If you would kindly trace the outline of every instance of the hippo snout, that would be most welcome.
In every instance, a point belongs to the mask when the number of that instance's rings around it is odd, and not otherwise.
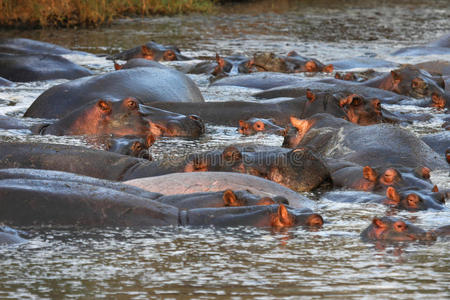
[[[195,122],[193,123],[197,125],[200,130],[200,134],[203,134],[205,131],[205,126],[203,121],[199,116],[195,115],[188,115],[189,118]]]

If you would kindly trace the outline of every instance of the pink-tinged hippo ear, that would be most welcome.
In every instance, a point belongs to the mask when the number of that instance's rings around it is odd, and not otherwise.
[[[381,219],[375,217],[374,219],[373,217],[372,224],[377,228],[385,228],[387,227],[387,223],[386,225]]]
[[[363,177],[368,180],[372,182],[375,182],[377,178],[377,173],[369,166],[365,166],[363,169]]]
[[[431,191],[436,193],[440,191],[439,190],[437,186],[438,185],[434,185]]]
[[[240,204],[238,201],[236,196],[232,190],[228,189],[223,193],[223,196],[224,206],[240,206]]]
[[[435,92],[432,93],[431,102],[431,107],[440,108],[440,109],[444,109],[446,105],[446,99],[437,93]]]
[[[225,161],[230,163],[234,163],[242,160],[242,155],[240,151],[235,147],[233,146],[229,146],[223,150],[222,156]]]
[[[322,71],[326,73],[330,73],[333,72],[334,68],[335,67],[331,64],[327,65],[323,68],[323,69]]]
[[[342,75],[338,72],[336,73],[335,74],[334,78],[336,79],[343,80],[343,79]]]
[[[146,138],[145,142],[146,140],[146,147],[148,148],[152,145],[153,145],[156,140],[155,136],[154,135],[149,133],[150,134],[147,134]]]
[[[291,125],[298,129],[298,131],[302,131],[302,132],[307,130],[309,126],[309,124],[308,120],[304,119],[306,120],[299,119],[295,117],[291,116],[290,119]]]
[[[306,97],[310,103],[314,102],[316,98],[316,95],[309,89],[307,89],[306,92]]]
[[[390,186],[390,187],[387,188],[386,193],[386,197],[391,200],[395,203],[399,203],[400,201],[400,196],[396,190],[395,188]]]
[[[219,69],[223,69],[225,66],[225,60],[218,55],[220,54],[216,54],[216,61],[218,65],[221,68]]]
[[[348,97],[340,99],[339,102],[339,106],[342,107],[346,106],[347,105],[351,104],[352,100],[352,99],[349,95]]]
[[[287,55],[288,56],[298,56],[298,53],[297,52],[293,50],[294,51],[290,51]]]
[[[98,101],[96,105],[97,105],[97,106],[103,113],[107,113],[111,112],[111,105],[110,103],[106,101],[101,99],[101,100]]]
[[[265,125],[261,120],[257,120],[259,121],[256,121],[253,125],[254,130],[257,131],[264,131],[265,129]]]
[[[154,60],[154,54],[153,50],[152,50],[145,45],[141,46],[141,51],[142,57],[148,60]]]
[[[118,64],[115,62],[114,61],[114,66],[115,70],[121,70],[123,67],[123,65]]]
[[[293,219],[288,212],[286,208],[283,204],[280,204],[278,208],[277,212],[272,218],[271,222],[271,226],[276,227],[285,227],[292,226],[294,223]]]

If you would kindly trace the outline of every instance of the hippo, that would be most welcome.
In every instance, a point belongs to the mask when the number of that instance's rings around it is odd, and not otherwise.
[[[319,112],[326,112],[334,115],[362,125],[374,124],[385,121],[379,99],[366,99],[355,94],[335,93],[337,94],[323,93],[315,93],[306,91],[305,96],[296,99],[259,103],[239,101],[219,102],[191,103],[153,103],[152,106],[176,112],[191,113],[196,113],[205,121],[220,125],[236,126],[239,121],[252,118],[257,118],[272,119],[273,123],[279,126],[284,126],[289,124],[291,116],[303,118]]]
[[[42,54],[61,55],[72,54],[85,55],[89,55],[88,53],[80,51],[76,51],[65,48],[54,44],[23,38],[4,38],[0,40],[0,52],[6,53],[19,54]]]
[[[250,88],[259,89],[264,90],[282,86],[291,85],[296,83],[305,82],[306,79],[295,75],[286,74],[282,74],[274,72],[264,72],[260,73],[257,73],[240,75],[222,78],[215,81],[210,86],[234,86]]]
[[[404,190],[403,192],[399,192],[393,187],[391,186],[386,189],[386,200],[382,203],[390,205],[396,208],[410,211],[414,211],[425,210],[431,208],[436,210],[440,210],[444,208],[445,200],[444,195],[441,193],[422,190]]]
[[[279,56],[271,52],[256,53],[248,64],[248,67],[252,70],[266,72],[296,73],[303,72],[324,72],[331,73],[333,70],[333,65],[328,65],[326,66],[317,60],[300,56],[297,52],[291,51],[285,57]]]
[[[25,82],[60,79],[76,79],[82,77],[93,75],[91,71],[85,68],[75,64],[68,60],[58,55],[42,54],[33,54],[13,55],[0,53],[0,76],[15,82]]]
[[[422,46],[417,46],[402,48],[390,54],[396,56],[414,56],[435,55],[450,54],[450,34],[447,34],[432,42]]]
[[[302,192],[315,189],[329,181],[330,175],[323,161],[319,158],[311,151],[307,149],[299,148],[291,150],[276,148],[272,150],[254,151],[254,149],[240,148],[229,146],[222,151],[218,150],[197,154],[190,155],[183,163],[185,172],[209,171],[232,172],[246,173],[274,181],[291,189]]]
[[[112,134],[117,136],[130,135],[147,136],[150,132],[155,136],[170,136],[197,137],[204,133],[205,129],[202,120],[198,117],[194,115],[186,116],[143,105],[135,98],[129,97],[120,101],[106,101],[102,99],[89,103],[75,110],[53,124],[40,126],[34,130],[42,134],[65,135],[103,135]]]
[[[158,62],[152,60],[148,60],[143,58],[135,58],[127,61],[126,63],[122,65],[115,63],[114,62],[114,66],[115,70],[128,69],[136,68],[141,67],[150,67],[164,69],[169,69],[168,67]]]
[[[154,68],[136,68],[117,71],[101,75],[84,77],[54,86],[43,93],[36,99],[24,114],[25,117],[44,118],[61,118],[85,104],[97,99],[120,100],[130,97],[134,97],[146,104],[156,101],[187,102],[205,102],[198,88],[192,80],[182,73],[175,70]]]
[[[375,217],[370,225],[365,230],[361,232],[361,237],[364,242],[384,241],[389,242],[419,241],[432,241],[436,240],[436,234],[431,232],[427,232],[419,227],[397,218],[389,217],[383,217],[379,218]]]
[[[112,56],[106,58],[108,59],[117,60],[128,60],[136,58],[143,58],[148,60],[161,61],[189,60],[192,59],[181,54],[179,49],[174,46],[165,46],[157,43],[153,41],[151,41],[141,46],[138,46],[134,48],[127,50],[121,52]]]
[[[446,151],[446,150],[450,148],[450,132],[449,130],[445,130],[437,133],[428,134],[421,137],[421,140],[424,142],[439,154],[444,155],[445,155]]]
[[[279,196],[273,198],[267,197],[262,197],[251,193],[247,191],[235,191],[228,189],[224,191],[214,192],[203,192],[188,194],[167,195],[158,198],[156,201],[166,204],[174,206],[182,210],[197,208],[229,207],[262,205],[281,204],[290,205],[286,198]]]
[[[397,68],[400,64],[382,59],[367,57],[355,57],[353,58],[348,58],[335,61],[332,61],[328,63],[334,67],[334,70],[341,71],[345,70],[362,69],[369,69],[388,68],[392,69],[393,68]]]
[[[130,135],[119,137],[109,137],[106,143],[105,150],[108,151],[121,154],[145,159],[152,160],[152,158],[148,150],[150,146],[154,143],[156,139],[152,134],[148,134],[145,138],[140,136]]]
[[[27,240],[23,238],[19,235],[19,232],[7,226],[2,225],[1,227],[0,225],[0,246],[16,244],[22,244],[27,242]]]
[[[444,76],[450,76],[450,62],[448,61],[439,60],[435,61],[428,61],[412,65],[416,68],[424,70],[431,74],[431,75]]]
[[[282,204],[233,207],[205,208],[197,208],[185,210],[180,210],[174,206],[100,186],[58,180],[18,179],[2,179],[0,183],[0,202],[2,209],[0,213],[0,222],[21,226],[39,225],[97,227],[139,227],[177,225],[184,225],[203,226],[207,225],[222,226],[234,226],[283,227],[302,226],[321,227],[323,223],[322,217],[309,210],[300,210],[287,207]]]
[[[125,181],[123,183],[157,193],[163,193],[167,195],[184,194],[204,192],[214,192],[223,191],[228,189],[235,190],[245,190],[261,197],[268,197],[274,199],[281,197],[288,200],[290,206],[294,208],[308,208],[312,209],[316,206],[315,202],[302,195],[272,181],[258,177],[246,174],[225,172],[195,172],[191,173],[176,173],[159,176],[141,178]]]
[[[409,168],[426,167],[432,169],[447,169],[445,161],[434,151],[411,132],[389,124],[378,124],[366,126],[360,126],[327,114],[317,114],[312,117],[302,120],[295,118],[291,118],[292,127],[285,136],[283,146],[291,148],[302,147],[309,147],[321,155],[331,158],[347,160],[362,166],[370,166],[374,168],[384,167],[385,165],[409,167]]]
[[[245,56],[236,54],[226,57],[222,57],[217,54],[214,62],[208,61],[202,62],[195,65],[190,68],[186,73],[195,74],[209,74],[222,77],[225,76],[231,76],[241,74],[245,74],[250,72],[248,65],[250,59]]]
[[[396,93],[376,88],[369,87],[348,83],[345,81],[333,79],[334,80],[329,82],[315,81],[307,81],[273,88],[253,94],[254,97],[258,99],[268,99],[282,97],[295,98],[305,96],[308,90],[311,92],[316,93],[326,92],[331,94],[338,93],[356,94],[366,98],[372,99],[373,98],[379,99],[382,104],[395,104],[402,103],[402,101],[406,101],[410,102],[414,100],[409,97],[397,94]]]
[[[239,120],[239,125],[238,130],[240,134],[247,135],[251,135],[256,134],[260,132],[269,133],[280,135],[284,135],[285,131],[282,127],[278,126],[274,123],[274,119],[251,118],[247,120]]]

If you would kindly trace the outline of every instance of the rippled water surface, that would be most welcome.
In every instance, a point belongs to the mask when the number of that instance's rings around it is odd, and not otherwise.
[[[443,239],[431,244],[370,244],[361,242],[359,234],[375,215],[395,214],[427,229],[450,223],[449,203],[445,210],[413,213],[388,211],[383,205],[339,203],[329,200],[334,194],[322,194],[308,194],[318,201],[317,211],[327,220],[322,230],[311,232],[299,227],[279,232],[247,227],[218,229],[210,228],[154,228],[140,231],[113,229],[22,228],[30,232],[31,242],[23,245],[0,248],[0,298],[137,298],[256,298],[260,299],[287,298],[334,298],[421,299],[427,297],[448,300],[450,280],[450,241]],[[447,1],[386,1],[378,2],[344,1],[266,1],[227,7],[214,16],[186,16],[120,20],[111,26],[95,30],[66,30],[0,31],[0,37],[18,36],[42,40],[97,54],[110,54],[153,40],[163,44],[176,44],[187,55],[197,58],[213,58],[216,52],[223,55],[237,53],[251,55],[257,51],[273,51],[281,55],[293,50],[325,62],[333,60],[357,56],[381,58],[401,63],[413,63],[437,59],[450,60],[450,56],[393,57],[388,54],[400,47],[428,42],[450,31],[450,14]],[[283,139],[272,135],[241,137],[233,127],[208,126],[207,134],[198,140],[162,139],[152,146],[152,154],[157,160],[169,155],[180,155],[235,144],[280,146]],[[63,80],[45,82],[21,83],[14,87],[0,89],[0,115],[20,116],[40,93]],[[251,94],[257,90],[225,87],[208,88],[208,77],[196,74],[193,78],[208,101],[242,100],[253,101]],[[28,131],[0,130],[0,139],[9,141],[28,140],[91,146],[81,137],[30,136]],[[391,106],[391,110],[433,113],[433,118],[427,122],[415,123],[407,127],[418,135],[439,130],[443,114],[427,108]],[[68,55],[69,59],[100,73],[113,71],[112,63],[101,56],[84,56]],[[433,173],[433,180],[440,188],[450,188],[448,171]],[[335,191],[338,197],[351,191]],[[175,68],[181,63],[171,63]]]

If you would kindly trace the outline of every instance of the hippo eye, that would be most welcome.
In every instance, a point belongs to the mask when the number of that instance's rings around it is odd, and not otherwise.
[[[397,221],[399,222],[394,223],[394,229],[398,232],[402,232],[406,230],[407,229],[407,225],[403,222],[401,221]]]
[[[138,105],[136,101],[132,100],[128,100],[127,102],[127,106],[130,110],[134,110],[137,109]]]

